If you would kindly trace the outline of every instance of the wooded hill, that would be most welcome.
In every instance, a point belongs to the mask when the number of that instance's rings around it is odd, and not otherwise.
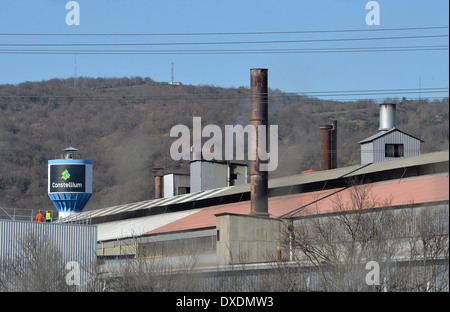
[[[248,125],[250,117],[249,89],[244,87],[228,89],[210,86],[168,85],[155,82],[148,78],[83,78],[74,79],[56,79],[39,82],[27,82],[16,85],[0,85],[0,207],[13,207],[41,209],[55,209],[47,195],[47,160],[61,157],[61,149],[71,146],[78,148],[83,158],[93,160],[93,195],[85,210],[150,199],[154,196],[152,167],[164,167],[166,172],[188,172],[189,161],[173,161],[170,156],[170,147],[176,138],[171,138],[169,134],[172,127],[181,123],[192,129],[192,117],[197,116],[202,118],[202,127],[208,124],[214,124],[224,129],[225,125]],[[329,124],[332,119],[338,120],[338,167],[347,166],[360,163],[359,141],[378,132],[379,116],[378,106],[370,99],[351,102],[327,101],[294,94],[289,94],[276,90],[269,90],[269,122],[279,127],[279,160],[277,170],[269,173],[269,178],[298,174],[303,170],[313,169],[320,170],[320,124]],[[448,99],[412,101],[397,100],[397,127],[402,130],[423,140],[422,153],[449,149],[449,114]]]

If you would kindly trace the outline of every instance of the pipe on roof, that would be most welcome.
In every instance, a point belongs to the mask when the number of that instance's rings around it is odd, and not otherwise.
[[[380,104],[380,119],[379,130],[381,131],[385,131],[390,130],[394,128],[396,128],[396,104],[394,103],[382,103],[384,104]]]
[[[162,177],[164,168],[153,168],[152,170],[154,174],[155,192],[155,199],[158,199],[163,197],[163,181]]]

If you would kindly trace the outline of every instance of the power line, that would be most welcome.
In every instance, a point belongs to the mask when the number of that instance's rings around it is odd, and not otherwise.
[[[361,47],[339,48],[321,48],[315,49],[311,48],[303,49],[253,49],[209,50],[55,50],[51,49],[43,50],[30,49],[25,50],[21,49],[0,49],[0,54],[77,54],[88,54],[92,55],[101,54],[156,54],[177,54],[181,55],[204,54],[212,55],[219,54],[269,54],[324,53],[346,53],[391,52],[401,52],[432,51],[444,51],[449,49],[448,45],[428,45],[423,46],[413,46],[381,47]]]
[[[366,98],[362,97],[356,98],[331,98],[327,99],[321,98],[317,98],[315,96],[308,99],[315,99],[324,101],[328,101],[340,103],[345,104],[349,102],[364,101],[371,101],[374,103],[380,103],[386,100],[386,97],[376,97]],[[71,102],[84,103],[93,103],[91,102],[100,103],[111,103],[111,99],[104,99],[86,100],[75,99]],[[425,100],[442,100],[449,97],[448,94],[445,96],[427,96]],[[163,100],[166,102],[171,102],[179,100],[188,100],[190,99],[176,98],[171,98]],[[200,100],[206,101],[208,100],[213,101],[218,99],[216,98],[214,99],[202,98]],[[419,100],[416,98],[407,98],[408,101],[414,101]],[[230,98],[226,100],[237,101],[242,99]],[[138,99],[134,99],[134,101],[143,101]],[[133,102],[129,104],[136,104],[136,102]],[[140,102],[141,105],[146,103]],[[398,98],[397,94],[394,96]],[[152,100],[151,98],[147,100]]]
[[[81,46],[159,46],[174,45],[178,46],[183,45],[229,45],[252,44],[269,44],[292,43],[301,43],[324,42],[333,42],[356,41],[394,40],[411,39],[439,38],[448,37],[450,36],[447,34],[440,34],[438,35],[427,35],[405,36],[383,37],[355,38],[345,38],[323,39],[313,39],[291,40],[275,40],[253,41],[226,41],[204,42],[170,42],[124,43],[0,43],[0,46],[9,47],[58,47]]]
[[[449,29],[450,26],[430,26],[426,27],[414,27],[392,28],[357,29],[324,30],[313,30],[291,31],[271,31],[249,32],[214,32],[180,33],[63,33],[0,33],[0,36],[69,36],[73,37],[90,36],[209,36],[232,35],[268,35],[291,34],[303,34],[326,33],[367,32],[394,31],[421,30]]]
[[[56,95],[43,96],[39,95],[35,96],[31,95],[0,95],[0,98],[22,98],[45,99],[83,101],[109,101],[115,98],[125,100],[162,100],[166,101],[171,100],[206,100],[229,99],[239,99],[248,98],[249,94],[231,95],[196,94],[191,96],[177,94],[158,96],[154,95],[144,96],[146,95],[141,96],[117,94],[109,94],[105,95],[82,96],[66,95]],[[345,96],[357,96],[380,95],[391,95],[422,94],[448,93],[449,89],[448,87],[441,87],[439,88],[403,89],[354,90],[313,91],[286,92],[282,94],[268,94],[268,98],[286,97],[290,98],[310,96],[311,97],[328,97],[332,96],[336,97]]]

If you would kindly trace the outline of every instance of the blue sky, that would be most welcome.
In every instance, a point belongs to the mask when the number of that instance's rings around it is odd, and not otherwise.
[[[0,60],[0,84],[45,80],[55,78],[71,78],[74,74],[74,62],[76,54],[78,76],[97,77],[149,77],[156,81],[171,81],[171,63],[174,62],[174,79],[185,84],[227,87],[249,86],[251,68],[269,68],[269,88],[327,98],[325,91],[338,91],[417,89],[420,83],[422,97],[437,97],[448,96],[448,28],[424,29],[431,27],[448,26],[449,2],[445,0],[424,1],[378,0],[380,25],[366,25],[366,15],[372,11],[365,8],[368,1],[350,0],[323,0],[317,1],[275,0],[184,0],[160,1],[138,0],[77,0],[80,7],[80,25],[66,25],[67,8],[65,0],[22,0],[18,1],[2,1],[0,6]],[[355,96],[362,98],[403,97],[418,98],[417,90],[404,91],[382,94]],[[328,52],[337,49],[366,49],[372,47],[387,50],[375,52]],[[126,54],[83,54],[88,50],[127,50]],[[83,36],[79,34],[153,34],[149,36]],[[67,50],[62,54],[37,54],[36,50]],[[170,50],[157,54],[133,54],[138,51]],[[202,54],[178,54],[183,50],[203,50]],[[65,36],[26,36],[22,34],[68,34]],[[284,53],[255,53],[274,48]],[[351,94],[333,97],[335,99],[350,99],[356,97]],[[320,49],[321,53],[311,53],[304,49]],[[334,30],[353,30],[350,32],[330,32]],[[432,90],[427,94],[426,88],[447,88]],[[53,44],[73,44],[68,46],[58,46]],[[414,49],[407,51],[391,51],[400,49]],[[239,51],[233,54],[223,51]],[[211,53],[211,49],[222,53]]]

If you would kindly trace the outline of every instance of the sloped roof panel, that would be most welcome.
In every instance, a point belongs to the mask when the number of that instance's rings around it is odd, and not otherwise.
[[[155,229],[197,212],[202,209],[193,209],[184,211],[161,214],[138,218],[102,223],[97,225],[98,231],[98,241],[106,241],[116,239],[139,236],[144,233]]]
[[[392,132],[396,131],[413,138],[422,142],[424,141],[403,131],[397,128],[394,128],[386,131],[381,131],[365,139],[358,142],[360,144],[367,143],[386,135]]]
[[[398,180],[391,180],[369,184],[371,193],[376,199],[376,207],[391,206],[397,206],[449,200],[449,177],[448,173],[414,177]],[[295,217],[326,213],[336,212],[335,207],[336,200],[346,203],[350,202],[350,190],[347,188],[336,188],[327,190],[284,196],[269,198],[269,214],[273,217],[284,217],[288,216]],[[246,214],[250,213],[250,201],[246,201],[237,203],[215,206],[202,209],[197,212],[185,217],[164,225],[146,233],[143,235],[155,234],[212,227],[216,225],[216,214],[227,212],[227,213]]]

